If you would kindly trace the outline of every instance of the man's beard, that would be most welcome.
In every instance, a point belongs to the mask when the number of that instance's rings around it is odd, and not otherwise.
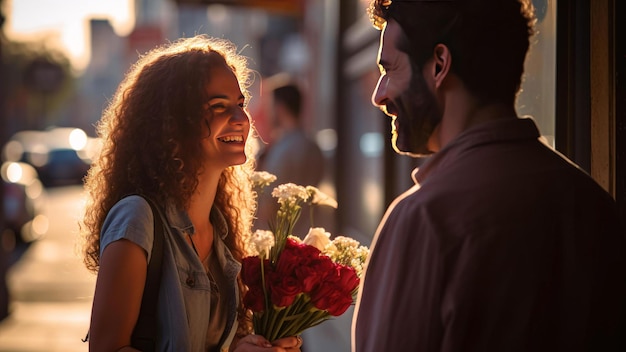
[[[397,106],[396,117],[392,119],[392,146],[397,153],[408,155],[415,157],[423,157],[435,152],[429,149],[428,142],[435,129],[440,122],[442,117],[435,97],[428,87],[426,82],[419,68],[413,66],[410,87],[393,102]]]

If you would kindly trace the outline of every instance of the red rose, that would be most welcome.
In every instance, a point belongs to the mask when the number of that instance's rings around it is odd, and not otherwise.
[[[354,289],[358,287],[359,283],[359,279],[354,268],[348,266],[340,265],[338,267],[339,278],[338,285],[343,291],[351,294],[354,290]]]
[[[321,251],[315,247],[296,241],[291,238],[288,238],[285,245],[285,250],[292,252],[297,252],[301,258],[314,258],[318,257],[321,253]]]
[[[319,256],[319,257],[310,261],[307,265],[298,267],[296,270],[295,275],[302,284],[303,291],[307,293],[315,289],[329,274],[332,275],[335,271],[335,265],[329,257],[325,256]]]
[[[352,299],[352,295],[347,295],[338,291],[334,291],[324,296],[319,297],[314,301],[312,301],[314,306],[318,309],[327,311],[330,315],[339,316],[347,311],[353,303]]]
[[[314,306],[319,309],[328,311],[331,315],[338,316],[344,313],[353,302],[352,291],[358,286],[359,280],[353,268],[348,267],[341,265],[337,265],[334,272],[328,275],[323,282],[319,285],[317,289],[311,292],[311,300]]]
[[[296,268],[301,265],[303,260],[298,251],[297,248],[291,248],[289,249],[285,248],[281,253],[279,258],[277,262],[275,271],[280,274],[284,276],[291,276]]]
[[[293,276],[284,276],[279,273],[272,272],[269,276],[269,288],[272,303],[278,307],[285,307],[292,304],[298,294],[302,293],[302,286],[298,280]]]
[[[261,312],[265,310],[265,299],[263,289],[259,286],[254,286],[247,291],[244,297],[244,305],[248,308],[255,312]]]
[[[261,286],[262,279],[261,266],[261,261],[259,257],[254,256],[252,257],[247,257],[243,258],[242,263],[241,277],[244,284],[250,287],[255,286]]]

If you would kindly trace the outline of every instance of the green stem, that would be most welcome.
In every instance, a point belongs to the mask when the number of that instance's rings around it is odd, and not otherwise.
[[[284,309],[280,308],[282,309],[272,309],[272,318],[267,327],[269,328],[266,336],[264,337],[270,341],[273,341],[277,338],[275,338],[277,327],[277,321],[281,321],[282,324],[282,319],[280,318],[284,310]]]
[[[268,296],[267,291],[264,272],[264,258],[261,258],[261,273],[263,292],[264,298],[266,311],[268,311],[270,307],[269,305],[270,301]]]
[[[293,326],[297,324],[301,317],[303,306],[303,302],[306,302],[304,297],[301,293],[291,305],[280,309],[276,315],[276,319],[271,322],[271,331],[266,338],[271,341],[288,336],[288,332],[292,330]]]

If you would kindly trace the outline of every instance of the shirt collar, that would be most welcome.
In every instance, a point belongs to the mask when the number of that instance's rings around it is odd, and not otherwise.
[[[481,123],[463,132],[438,152],[429,157],[419,168],[415,169],[412,175],[413,179],[416,184],[421,184],[434,172],[438,169],[445,166],[449,162],[456,160],[455,156],[460,152],[481,145],[494,143],[509,142],[538,139],[540,137],[540,133],[531,117],[523,117],[519,118],[504,118]]]

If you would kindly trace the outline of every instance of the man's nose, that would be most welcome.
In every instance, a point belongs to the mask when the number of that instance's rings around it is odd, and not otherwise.
[[[386,76],[381,76],[379,79],[375,89],[372,95],[371,101],[374,106],[379,107],[383,105],[386,99],[387,92],[388,80],[384,77]]]

